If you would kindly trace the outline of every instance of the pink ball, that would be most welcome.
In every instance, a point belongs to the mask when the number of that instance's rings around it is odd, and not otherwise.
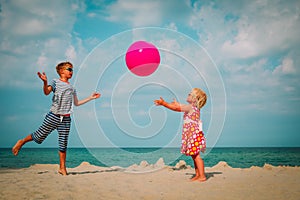
[[[150,75],[154,72],[155,72],[158,67],[160,63],[160,55],[158,50],[153,44],[143,41],[137,41],[132,44],[127,50],[125,58],[126,64],[129,70],[134,74],[140,76],[146,76]]]

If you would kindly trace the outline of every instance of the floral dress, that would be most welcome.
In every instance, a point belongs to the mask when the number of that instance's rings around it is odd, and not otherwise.
[[[202,131],[202,123],[200,119],[200,111],[198,108],[193,106],[193,112],[191,113],[184,113],[183,120],[184,120],[182,132],[182,140],[181,153],[186,155],[188,156],[197,155],[200,151],[204,152],[206,148],[206,143],[205,139],[204,134]]]

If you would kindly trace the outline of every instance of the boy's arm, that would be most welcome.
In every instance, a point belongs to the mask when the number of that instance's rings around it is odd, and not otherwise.
[[[100,97],[101,95],[100,93],[94,92],[92,95],[82,100],[78,100],[77,95],[74,95],[74,104],[75,106],[79,106],[84,104],[94,99],[96,99]]]
[[[44,82],[43,90],[45,95],[49,95],[50,94],[52,90],[52,86],[47,84],[47,82]]]
[[[39,77],[43,82],[44,83],[43,86],[43,90],[45,95],[49,95],[50,94],[52,90],[52,86],[48,85],[46,73],[45,75],[45,72],[41,73],[39,72],[37,73]]]

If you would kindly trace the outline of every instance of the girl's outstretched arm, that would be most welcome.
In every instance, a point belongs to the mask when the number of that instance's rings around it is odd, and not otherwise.
[[[171,110],[179,112],[189,112],[191,110],[191,106],[189,105],[181,104],[176,101],[176,99],[173,100],[173,102],[169,103],[165,101],[161,96],[159,100],[154,100],[155,105],[159,106],[161,105]]]

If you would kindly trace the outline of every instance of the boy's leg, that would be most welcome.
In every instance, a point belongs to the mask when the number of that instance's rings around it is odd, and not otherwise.
[[[60,120],[60,116],[58,115],[56,115],[51,112],[47,114],[44,120],[42,125],[39,128],[39,129],[32,134],[32,138],[36,143],[41,144],[47,137],[50,133],[58,127]]]
[[[45,139],[56,127],[59,121],[59,117],[55,116],[53,113],[48,113],[45,118],[42,125],[40,126],[38,130],[21,140],[18,140],[14,147],[12,149],[12,153],[16,156],[23,145],[27,143],[27,142],[34,141],[39,144],[41,144]]]
[[[65,166],[66,160],[66,150],[65,152],[59,151],[60,164],[60,168],[59,168],[58,172],[63,175],[67,175],[66,164]]]
[[[70,130],[71,122],[71,118],[69,117],[63,117],[63,118],[62,122],[58,125],[57,129],[59,137],[58,136],[59,148],[60,166],[59,170],[58,172],[63,175],[67,175],[66,164],[66,154],[67,150],[68,138]]]
[[[33,140],[32,137],[31,133],[30,135],[29,135],[23,139],[17,141],[17,142],[12,149],[12,153],[16,156],[17,156],[19,151],[25,143],[29,142]]]

